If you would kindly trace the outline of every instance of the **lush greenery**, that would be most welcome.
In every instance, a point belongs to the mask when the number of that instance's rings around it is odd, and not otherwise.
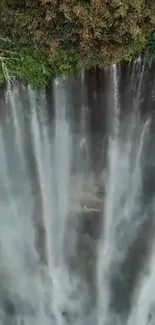
[[[0,78],[1,83],[8,75],[23,78],[35,86],[39,87],[48,83],[52,75],[60,74],[64,75],[97,66],[101,67],[122,60],[130,60],[135,56],[146,48],[148,53],[154,56],[155,50],[155,33],[153,32],[155,28],[155,0],[0,0],[0,59],[1,63]]]

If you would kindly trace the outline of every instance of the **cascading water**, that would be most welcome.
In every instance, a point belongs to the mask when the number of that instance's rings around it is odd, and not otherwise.
[[[70,324],[127,325],[150,325],[154,323],[154,306],[155,302],[152,288],[154,284],[154,241],[149,238],[152,231],[154,207],[153,195],[149,197],[145,185],[152,166],[148,162],[148,150],[152,132],[152,119],[150,114],[141,114],[143,102],[142,91],[145,87],[146,64],[138,60],[127,66],[125,76],[130,98],[127,91],[122,92],[121,85],[123,74],[121,66],[113,66],[106,75],[108,87],[102,90],[110,94],[110,100],[103,104],[108,109],[110,131],[108,135],[106,175],[102,197],[98,197],[99,188],[90,155],[91,139],[91,128],[89,122],[89,104],[87,109],[86,79],[82,76],[74,82],[80,85],[80,94],[81,102],[75,104],[72,96],[74,88],[71,82],[58,78],[54,81],[52,99],[54,110],[54,118],[50,115],[53,107],[48,107],[46,91],[38,92],[26,86],[15,85],[9,86],[1,103],[3,109],[0,113],[0,275],[1,292],[0,297],[0,324],[29,325],[45,324],[60,325]],[[85,264],[92,275],[91,280],[83,270],[79,249],[80,241],[87,238],[91,246],[87,247]],[[93,219],[100,229],[94,242],[83,232],[82,224],[86,224],[86,233]],[[131,104],[131,111],[126,114],[124,109],[125,97]],[[145,243],[145,253],[141,261],[138,254],[143,252]],[[95,258],[89,261],[88,249]],[[75,105],[79,110],[74,114]],[[93,216],[98,213],[99,219]],[[143,249],[139,248],[143,242]]]

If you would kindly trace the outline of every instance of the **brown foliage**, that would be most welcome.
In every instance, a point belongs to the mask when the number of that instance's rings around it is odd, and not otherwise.
[[[0,7],[0,24],[1,36],[6,36],[22,46],[26,46],[30,44],[34,50],[43,52],[46,56],[50,64],[55,61],[59,53],[64,53],[68,56],[78,56],[80,62],[86,67],[97,65],[105,65],[121,59],[129,59],[134,55],[145,47],[147,37],[150,31],[154,29],[155,23],[155,18],[154,1],[134,0],[77,0],[1,0]]]

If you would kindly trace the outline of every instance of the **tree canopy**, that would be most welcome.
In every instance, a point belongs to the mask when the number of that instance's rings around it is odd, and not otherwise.
[[[6,67],[11,75],[20,77],[33,84],[39,86],[47,83],[50,78],[58,73],[63,75],[98,66],[101,67],[115,63],[121,60],[130,60],[149,46],[152,52],[155,53],[155,4],[154,0],[1,0],[0,5],[0,52],[1,68],[0,79],[3,80]]]

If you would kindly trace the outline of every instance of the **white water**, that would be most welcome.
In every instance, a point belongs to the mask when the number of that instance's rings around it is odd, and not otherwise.
[[[130,314],[123,316],[112,306],[114,293],[112,285],[114,279],[122,276],[120,269],[127,257],[131,246],[138,236],[140,230],[147,217],[147,210],[143,208],[142,195],[142,164],[144,148],[150,135],[150,118],[143,122],[139,113],[133,114],[132,121],[127,131],[126,137],[122,138],[119,131],[121,127],[120,112],[121,110],[119,88],[120,69],[113,65],[112,72],[112,86],[111,90],[113,100],[114,134],[109,140],[108,151],[108,167],[105,199],[102,217],[102,229],[97,248],[97,258],[95,278],[96,292],[90,290],[91,286],[81,272],[77,249],[79,222],[76,212],[81,206],[80,202],[84,195],[83,189],[85,184],[85,169],[73,175],[72,166],[75,150],[73,140],[72,120],[70,116],[71,108],[68,100],[67,85],[58,77],[54,83],[54,99],[55,117],[51,123],[48,116],[45,92],[38,93],[27,87],[21,91],[17,85],[7,90],[6,97],[6,113],[1,120],[0,131],[0,279],[1,290],[0,297],[0,324],[29,325],[46,324],[59,325],[72,324],[83,325],[87,324],[108,325],[153,325],[155,320],[149,310],[155,308],[153,289],[155,283],[154,256],[154,243],[147,263],[146,274],[141,269],[141,275],[134,288]],[[89,117],[86,106],[84,81],[82,77],[81,93],[82,103],[80,133],[82,140],[86,139],[85,146],[89,141],[88,121]],[[137,98],[133,100],[134,110],[139,111],[139,107],[144,69],[142,65],[139,80]],[[89,150],[86,150],[87,170],[89,176]],[[97,296],[96,301],[91,306],[92,296]],[[81,162],[81,157],[76,156],[77,164]],[[26,109],[22,98],[27,98]],[[32,157],[27,156],[30,148]],[[139,126],[133,130],[133,123]],[[38,236],[38,228],[43,231]],[[122,299],[118,290],[118,300]],[[132,72],[131,78],[133,83],[134,76]]]

